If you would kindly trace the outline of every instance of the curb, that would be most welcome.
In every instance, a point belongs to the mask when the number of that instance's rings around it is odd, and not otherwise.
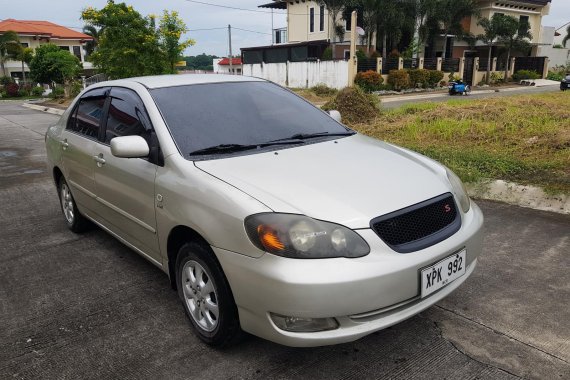
[[[21,106],[28,108],[56,115],[61,115],[66,111],[60,109],[43,106],[35,104],[25,103]]]
[[[425,99],[438,98],[447,95],[447,91],[434,94],[413,95],[407,96],[391,96],[380,98],[381,103],[387,103],[400,101],[407,100],[412,100]],[[536,87],[509,87],[504,89],[482,90],[472,91],[469,95],[479,95],[495,93],[508,92],[519,91],[531,88],[538,88]],[[545,86],[539,86],[542,87],[547,87]]]
[[[500,180],[489,180],[477,183],[466,184],[467,189],[470,196],[476,199],[483,199],[503,202],[509,204],[532,209],[570,215],[570,195],[552,195],[545,193],[543,189],[538,187],[527,185],[521,185],[511,182]]]

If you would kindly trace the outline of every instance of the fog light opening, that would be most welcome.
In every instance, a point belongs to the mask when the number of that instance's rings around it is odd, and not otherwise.
[[[292,332],[317,332],[337,329],[339,325],[335,318],[305,318],[286,316],[271,313],[270,315],[272,320],[277,327],[282,330]]]

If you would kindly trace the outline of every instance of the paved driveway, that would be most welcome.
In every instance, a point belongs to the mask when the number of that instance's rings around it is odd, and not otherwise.
[[[192,333],[181,306],[163,273],[99,229],[78,236],[68,231],[61,217],[53,184],[44,166],[43,133],[56,117],[23,108],[16,102],[0,102],[0,306],[0,379],[99,378],[143,379],[294,378],[329,379],[401,378],[450,379],[510,379],[519,377],[561,379],[570,377],[570,217],[529,210],[491,202],[479,202],[486,216],[486,238],[485,249],[476,272],[458,291],[436,306],[405,322],[352,343],[329,347],[307,349],[287,348],[250,336],[236,348],[216,350],[203,345]]]

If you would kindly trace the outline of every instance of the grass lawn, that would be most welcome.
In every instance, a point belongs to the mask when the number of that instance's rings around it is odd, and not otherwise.
[[[544,94],[470,100],[454,100],[443,103],[425,103],[405,106],[395,110],[382,112],[374,121],[364,124],[350,124],[352,128],[364,134],[409,148],[440,161],[452,169],[466,182],[473,182],[483,179],[500,179],[544,187],[547,192],[570,194],[570,91]]]

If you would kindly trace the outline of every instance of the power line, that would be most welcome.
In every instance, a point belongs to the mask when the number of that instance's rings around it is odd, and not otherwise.
[[[256,31],[245,29],[240,28],[236,27],[232,27],[232,29],[234,29],[248,32],[260,34],[267,35],[271,35],[271,33],[262,32]]]

